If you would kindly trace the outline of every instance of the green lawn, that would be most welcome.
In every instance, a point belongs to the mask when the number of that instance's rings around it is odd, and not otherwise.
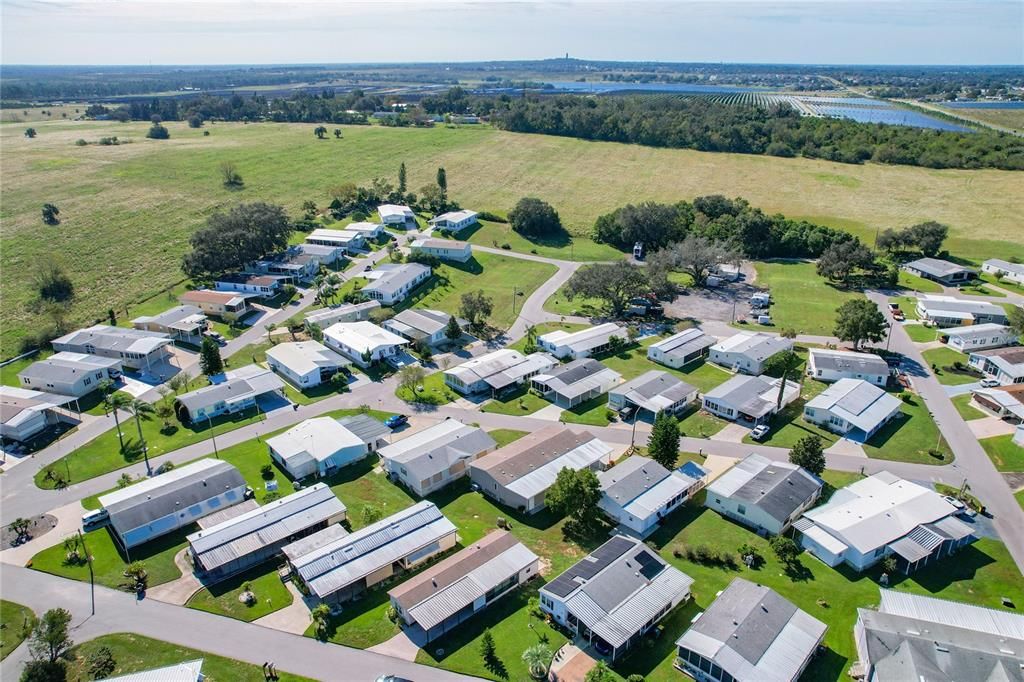
[[[864,446],[865,452],[872,458],[928,464],[949,464],[952,460],[953,456],[945,440],[940,438],[940,434],[923,401],[919,396],[913,395],[908,402],[904,402],[901,408],[904,418],[895,419],[878,431]],[[930,455],[928,450],[937,448],[942,455],[942,459]]]
[[[426,376],[422,383],[422,391],[414,391],[400,386],[395,390],[395,394],[399,399],[411,403],[421,403],[433,405],[443,405],[454,401],[462,397],[445,383],[443,371],[438,371]]]
[[[1018,284],[1005,279],[1001,281],[996,279],[992,274],[986,273],[980,273],[980,278],[981,280],[1017,294],[1024,295],[1024,286]]]
[[[1016,492],[1014,496],[1021,508],[1024,509],[1024,489]]]
[[[621,675],[642,674],[648,682],[678,682],[680,675],[671,665],[675,654],[673,643],[689,625],[692,617],[709,606],[718,591],[724,589],[734,577],[741,577],[768,586],[829,626],[824,642],[829,651],[814,660],[802,680],[840,680],[856,656],[852,633],[857,607],[869,607],[878,603],[877,569],[859,575],[845,568],[831,569],[805,553],[800,558],[804,574],[794,579],[787,576],[763,538],[705,508],[688,503],[648,540],[664,558],[695,580],[692,602],[665,620],[665,633],[649,648],[640,648],[615,667]],[[1024,596],[1024,586],[1003,543],[983,538],[953,558],[939,562],[909,578],[899,577],[891,584],[894,589],[943,598],[965,601],[1000,610],[1001,591],[1016,602]],[[754,546],[766,560],[760,569],[731,570],[700,565],[673,556],[673,550],[699,544],[734,553],[742,543]],[[848,476],[827,472],[825,478],[834,484],[849,483]]]
[[[520,416],[527,416],[549,405],[544,399],[529,391],[526,387],[522,386],[516,390],[504,395],[500,398],[491,399],[480,410],[484,412]]]
[[[902,269],[899,272],[898,283],[899,287],[923,293],[941,293],[943,289],[938,283],[912,274]]]
[[[500,329],[507,329],[515,320],[524,302],[534,291],[558,270],[554,265],[482,252],[478,252],[466,263],[444,263],[435,268],[433,277],[415,290],[396,309],[411,307],[437,309],[453,314],[458,314],[461,304],[461,296],[467,292],[481,290],[493,301],[493,311],[489,318],[490,324]]]
[[[505,214],[523,195],[551,200],[575,242],[560,248],[537,247],[538,253],[588,260],[615,254],[612,249],[584,242],[598,216],[641,198],[669,202],[717,193],[743,197],[762,209],[840,227],[869,240],[877,228],[900,227],[917,220],[933,219],[951,226],[945,247],[964,258],[983,259],[997,253],[1006,258],[1024,255],[1019,238],[1019,217],[1024,211],[1015,174],[994,170],[941,170],[879,164],[851,165],[799,158],[789,159],[659,148],[498,131],[490,126],[420,129],[346,125],[344,140],[326,145],[309,134],[309,124],[225,123],[190,130],[185,122],[168,122],[171,140],[156,141],[143,138],[149,123],[45,121],[35,125],[40,135],[29,141],[15,125],[0,129],[0,158],[8,180],[3,189],[5,239],[0,269],[9,274],[0,308],[0,357],[13,357],[22,338],[42,330],[46,319],[27,305],[33,296],[30,268],[21,267],[51,253],[76,254],[66,265],[77,287],[68,322],[78,325],[105,316],[107,310],[152,297],[182,281],[180,262],[190,236],[214,210],[257,199],[294,208],[305,198],[328,204],[330,187],[350,182],[364,185],[376,177],[395,178],[399,158],[407,164],[411,188],[432,182],[438,165],[446,167],[451,197],[462,205]],[[40,233],[39,206],[60,195],[63,228]],[[225,159],[236,164],[246,183],[240,192],[222,188],[217,168]],[[477,244],[508,241],[514,249],[528,246],[499,234],[504,226],[472,235]],[[109,134],[133,142],[115,147],[75,146],[76,138],[94,140]],[[139,254],[128,269],[109,259],[109,253]],[[137,226],[160,224],[161,230],[142,230]],[[979,203],[977,196],[1008,198]]]
[[[614,355],[606,355],[599,358],[602,363],[620,374],[628,381],[652,370],[664,371],[697,388],[699,392],[704,393],[724,382],[731,376],[729,372],[711,363],[702,360],[692,363],[680,370],[664,366],[647,359],[647,347],[659,340],[663,337],[650,337],[642,340],[640,344]]]
[[[386,588],[378,588],[370,591],[361,598],[345,605],[341,615],[329,617],[326,635],[329,641],[341,645],[364,649],[388,640],[400,631],[399,626],[388,619],[387,612],[390,604]],[[304,634],[310,637],[315,637],[315,627],[311,624]]]
[[[951,398],[951,401],[962,418],[966,421],[976,420],[988,416],[987,414],[969,404],[973,396],[969,393]]]
[[[916,308],[917,304],[917,298],[913,296],[897,296],[889,299],[888,303],[895,303],[899,305],[902,312],[907,320],[918,320],[919,318]]]
[[[534,253],[544,257],[588,262],[614,260],[622,258],[624,253],[609,245],[596,243],[587,237],[565,235],[560,238],[545,240],[531,241],[513,231],[507,223],[480,221],[479,227],[470,229],[456,236],[456,238],[478,245],[494,248],[503,248],[507,243],[513,251],[524,253]]]
[[[809,435],[816,435],[824,441],[824,447],[828,447],[838,441],[838,436],[814,424],[809,423],[803,419],[803,410],[806,403],[828,388],[828,384],[805,377],[801,385],[801,397],[784,407],[781,412],[772,419],[770,433],[760,441],[760,444],[791,448],[795,445],[798,440]],[[756,443],[749,435],[744,437],[743,442],[750,444]]]
[[[11,601],[0,600],[0,660],[5,658],[18,647],[30,633],[36,619],[31,609]]]
[[[1024,448],[1012,442],[1012,434],[978,440],[997,469],[1006,472],[1024,472]]]
[[[181,572],[174,562],[174,556],[187,545],[186,536],[199,528],[191,525],[131,549],[130,561],[141,561],[147,570],[149,588],[181,577]],[[125,580],[122,572],[130,562],[116,543],[111,532],[106,527],[84,534],[83,538],[89,554],[93,557],[93,568],[96,583],[117,590]],[[84,563],[71,565],[67,561],[67,552],[62,543],[41,551],[33,556],[29,565],[32,569],[79,581],[89,582],[89,567]]]
[[[907,324],[902,326],[912,341],[918,343],[929,343],[938,340],[939,336],[938,332],[938,328],[925,326],[920,324]]]
[[[560,416],[560,422],[571,424],[582,424],[596,426],[607,426],[612,420],[614,413],[608,406],[608,398],[606,393],[580,404],[571,409],[563,410]]]
[[[975,281],[970,284],[959,287],[959,291],[965,295],[982,296],[987,296],[997,298],[1005,298],[1006,294],[1000,291],[984,287],[981,282]]]
[[[278,575],[276,565],[271,562],[219,582],[201,590],[188,600],[186,607],[250,622],[292,604],[293,597]],[[251,591],[255,596],[255,601],[250,604],[239,600],[242,588],[248,581]]]
[[[15,387],[21,387],[21,383],[17,375],[35,362],[45,359],[53,354],[51,350],[42,350],[35,354],[9,363],[0,368],[0,385]]]
[[[946,385],[959,385],[977,382],[982,378],[980,374],[967,366],[967,356],[945,346],[924,351],[922,355],[940,383]],[[963,369],[958,370],[952,365],[958,362],[963,365]]]
[[[104,646],[110,650],[116,663],[113,675],[119,676],[177,664],[187,660],[203,659],[202,673],[206,682],[264,682],[266,678],[260,666],[219,656],[205,651],[193,649],[131,633],[120,633],[99,637],[79,644],[72,649],[73,660],[68,665],[68,680],[93,679],[88,670],[88,657]],[[306,678],[278,671],[279,682],[313,682]]]
[[[773,302],[770,312],[773,323],[777,329],[791,328],[802,334],[832,335],[835,324],[836,310],[843,302],[863,297],[862,293],[842,290],[829,284],[816,274],[814,263],[792,262],[759,262],[755,264],[757,274],[757,286],[770,289]]]
[[[129,459],[121,452],[116,427],[111,429],[48,466],[64,476],[70,475],[70,483],[77,483],[142,461],[142,455]],[[186,426],[172,418],[172,431],[163,433],[161,420],[142,421],[142,434],[148,444],[149,458],[153,458],[201,441],[211,437],[210,422],[196,423]],[[213,436],[220,435],[241,427],[261,421],[264,417],[255,410],[251,409],[231,415],[223,415],[212,420]],[[121,420],[121,429],[126,445],[139,439],[134,420]],[[54,483],[46,478],[46,469],[42,469],[35,476],[36,485],[42,488],[52,488]]]
[[[606,306],[603,300],[579,296],[569,299],[566,294],[566,284],[564,284],[544,302],[544,311],[565,316],[576,316],[593,317],[603,315],[606,311]]]
[[[681,435],[703,438],[709,438],[723,429],[729,422],[707,412],[694,405],[681,415],[679,422]]]
[[[511,429],[495,429],[487,432],[496,441],[498,449],[515,441],[524,436],[528,435],[528,432]]]

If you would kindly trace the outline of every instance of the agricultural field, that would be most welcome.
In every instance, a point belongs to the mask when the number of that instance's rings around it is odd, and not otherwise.
[[[467,208],[505,213],[523,195],[550,200],[579,244],[562,247],[562,258],[592,259],[599,250],[583,243],[595,218],[623,204],[646,199],[670,201],[715,193],[744,197],[761,208],[844,228],[871,242],[876,230],[932,219],[951,225],[950,251],[975,262],[994,255],[1024,257],[1017,218],[1024,210],[1016,174],[1002,170],[961,171],[873,165],[854,166],[814,160],[695,152],[501,132],[485,126],[429,129],[397,129],[378,126],[346,127],[343,139],[316,140],[309,124],[212,124],[201,130],[170,122],[171,140],[147,140],[143,123],[53,121],[36,123],[37,138],[24,138],[21,124],[0,125],[0,159],[6,171],[2,194],[4,296],[0,308],[5,324],[0,336],[0,357],[14,356],[22,340],[50,325],[42,315],[31,311],[33,264],[51,254],[75,254],[64,259],[77,291],[68,322],[87,323],[152,296],[182,281],[178,266],[189,236],[211,212],[245,201],[264,200],[284,204],[294,216],[306,198],[325,206],[330,188],[344,182],[367,182],[375,177],[394,177],[399,163],[405,161],[412,190],[432,181],[436,167],[446,167],[451,197]],[[217,169],[223,160],[235,163],[246,185],[234,192],[221,187]],[[61,224],[50,228],[40,221],[40,207],[48,201],[59,205]],[[107,146],[74,144],[115,135],[125,144]],[[518,251],[527,245],[507,240]]]
[[[944,109],[951,115],[960,117],[1012,130],[1019,133],[1024,131],[1024,108],[952,107],[946,108],[939,105],[938,109]]]

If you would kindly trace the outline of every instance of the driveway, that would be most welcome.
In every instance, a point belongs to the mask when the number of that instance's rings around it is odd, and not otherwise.
[[[994,437],[1011,434],[1016,430],[1015,426],[997,417],[991,416],[983,418],[969,421],[967,425],[978,440]]]
[[[943,389],[948,397],[954,397],[970,393],[976,389],[981,388],[980,382],[973,382],[968,384],[953,385],[949,386],[944,385]]]

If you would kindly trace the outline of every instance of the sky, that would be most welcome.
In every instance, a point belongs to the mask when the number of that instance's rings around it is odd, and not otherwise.
[[[460,0],[355,2],[322,0],[311,2],[224,0],[0,0],[0,59],[7,64],[205,64],[340,63],[535,59],[569,55],[583,59],[672,61],[845,64],[1024,64],[1024,0],[841,0],[741,1],[601,2],[586,0],[547,2],[464,1]]]

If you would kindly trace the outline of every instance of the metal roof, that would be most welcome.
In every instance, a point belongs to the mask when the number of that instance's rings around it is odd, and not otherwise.
[[[564,330],[557,330],[541,335],[538,339],[538,343],[543,346],[559,347],[564,346],[575,352],[588,351],[607,344],[612,337],[627,339],[628,335],[625,329],[613,323],[605,323],[570,333]]]
[[[918,305],[926,312],[926,316],[942,316],[943,312],[953,315],[971,317],[985,315],[1005,318],[1007,312],[1001,307],[990,302],[964,300],[949,296],[935,295],[925,295],[918,300]]]
[[[648,349],[648,357],[651,357],[651,350],[658,351],[667,356],[681,359],[718,343],[715,338],[694,327],[683,331],[650,345]]]
[[[952,328],[946,328],[941,330],[941,336],[956,337],[966,340],[974,339],[982,337],[990,337],[996,335],[1003,335],[1012,341],[1016,334],[1009,326],[993,323],[984,323],[980,324],[964,326]]]
[[[351,449],[360,452],[365,452],[365,443],[336,420],[329,417],[316,417],[304,421],[276,436],[266,439],[267,446],[284,460],[289,469],[296,467],[301,463],[311,460],[323,462],[343,451]]]
[[[98,502],[109,513],[111,524],[121,534],[177,511],[182,511],[191,506],[218,496],[230,490],[244,488],[246,483],[240,472],[232,465],[221,460],[205,458],[101,496]],[[237,502],[243,501],[240,494]]]
[[[21,377],[27,377],[41,380],[74,382],[78,376],[119,367],[121,362],[119,359],[81,353],[64,351],[33,363],[17,375]]]
[[[410,284],[425,274],[429,276],[431,272],[430,267],[417,263],[406,263],[402,264],[389,264],[379,265],[372,271],[363,275],[372,280],[362,288],[362,292],[377,291],[392,295],[398,292],[401,288]]]
[[[687,595],[693,579],[665,562],[654,551],[638,540],[616,536],[542,588],[542,592],[549,592],[563,600],[568,611],[614,648],[624,644],[667,606]]]
[[[130,328],[115,327],[107,325],[95,325],[84,329],[74,331],[51,341],[55,348],[61,345],[67,345],[79,347],[90,346],[109,351],[138,353],[146,355],[159,348],[173,343],[169,336],[163,333],[146,331]]]
[[[984,261],[983,265],[988,265],[1004,271],[1007,273],[1014,273],[1020,275],[1024,275],[1024,264],[1014,263],[999,259],[989,259]]]
[[[762,332],[740,332],[710,347],[712,351],[727,353],[735,353],[756,361],[762,361],[782,351],[792,349],[793,341],[787,338]]]
[[[211,570],[302,532],[318,524],[345,513],[346,507],[325,484],[318,483],[310,487],[269,503],[259,508],[228,520],[211,528],[198,531],[187,536],[192,552],[207,570]]]
[[[365,414],[358,414],[340,418],[337,421],[349,431],[366,444],[370,444],[382,439],[391,434],[391,430],[379,420]]]
[[[350,366],[351,362],[338,353],[315,341],[308,341],[279,343],[266,350],[266,356],[295,373],[301,376],[320,369],[332,369]]]
[[[192,327],[206,319],[205,314],[196,306],[184,304],[172,308],[153,316],[141,316],[132,320],[132,324],[140,324],[149,323],[169,327],[174,327],[180,325],[184,328]]]
[[[411,243],[412,248],[446,249],[453,250],[464,250],[469,246],[469,242],[434,238],[420,238]]]
[[[382,448],[377,452],[382,459],[394,461],[400,464],[410,472],[413,479],[419,481],[446,470],[460,460],[472,460],[481,454],[497,447],[493,438],[480,428],[464,424],[454,419],[447,419]]]
[[[886,362],[878,355],[867,353],[822,349],[809,349],[809,366],[818,369],[824,369],[841,372],[851,372],[872,375],[879,375],[886,376],[889,372],[889,368]]]
[[[879,612],[932,622],[1018,640],[1024,640],[1024,615],[953,601],[888,589],[880,589],[880,599]]]
[[[329,595],[380,568],[391,564],[456,532],[456,528],[432,502],[421,502],[351,534],[323,546],[305,555],[292,558],[292,564],[302,579],[315,595],[322,598]]]
[[[445,329],[452,316],[442,311],[426,309],[405,309],[383,323],[386,327],[398,328],[394,330],[416,338],[422,338],[431,336],[436,333]],[[463,325],[469,323],[462,321]]]
[[[323,330],[324,336],[359,353],[370,351],[383,347],[408,345],[407,340],[368,321],[363,320],[352,322],[338,322]]]
[[[533,380],[546,386],[557,394],[568,399],[572,399],[595,390],[603,391],[618,383],[622,378],[620,374],[591,358],[585,358],[572,361],[563,365],[558,365],[544,373],[534,376]]]
[[[77,400],[77,397],[8,386],[0,386],[0,423],[6,426],[16,427],[35,413],[58,407]]]
[[[797,510],[821,490],[823,482],[802,468],[787,462],[775,461],[755,453],[742,459],[708,486],[708,492],[717,496],[736,499],[758,507],[774,519],[784,523]]]
[[[315,325],[324,328],[338,322],[352,322],[367,318],[370,311],[381,308],[381,302],[374,300],[353,304],[344,304],[334,307],[325,308],[308,313],[304,317],[304,322],[308,325]]]
[[[248,365],[235,370],[224,372],[222,381],[179,396],[175,400],[191,412],[201,408],[213,406],[220,402],[230,403],[257,397],[269,392],[282,390],[285,386],[272,370],[255,365]]]
[[[927,257],[905,263],[904,267],[909,269],[911,268],[927,274],[931,276],[941,278],[962,272],[972,273],[975,271],[945,260]]]
[[[445,373],[454,376],[467,385],[483,380],[494,388],[499,389],[521,380],[523,377],[545,371],[558,365],[558,361],[546,353],[534,353],[526,356],[515,350],[505,348],[469,360],[457,366],[445,371]]]
[[[611,447],[597,438],[593,438],[564,453],[558,457],[521,476],[515,480],[505,485],[508,490],[524,498],[529,499],[548,489],[555,481],[559,472],[564,468],[579,470],[590,467],[596,462],[608,459],[612,451]]]
[[[738,680],[756,680],[760,682],[794,682],[824,636],[828,626],[804,612],[769,588],[736,577],[729,585],[695,621],[677,642],[677,646],[691,650],[712,661]]]
[[[618,506],[628,513],[640,519],[645,519],[660,510],[668,501],[692,488],[699,481],[677,470],[670,472],[657,462],[643,456],[632,456],[622,461],[610,469],[597,474],[601,485],[604,501]]]
[[[886,420],[901,410],[902,401],[879,387],[860,379],[842,378],[830,386],[824,391],[805,404],[805,409],[818,409],[826,411],[848,422],[866,433],[870,433]]]
[[[105,679],[109,682],[198,682],[203,679],[201,672],[204,660],[196,659],[166,666]]]
[[[696,393],[697,389],[665,371],[651,370],[639,376],[610,390],[608,394],[622,395],[625,399],[642,408],[655,413],[668,408]]]

